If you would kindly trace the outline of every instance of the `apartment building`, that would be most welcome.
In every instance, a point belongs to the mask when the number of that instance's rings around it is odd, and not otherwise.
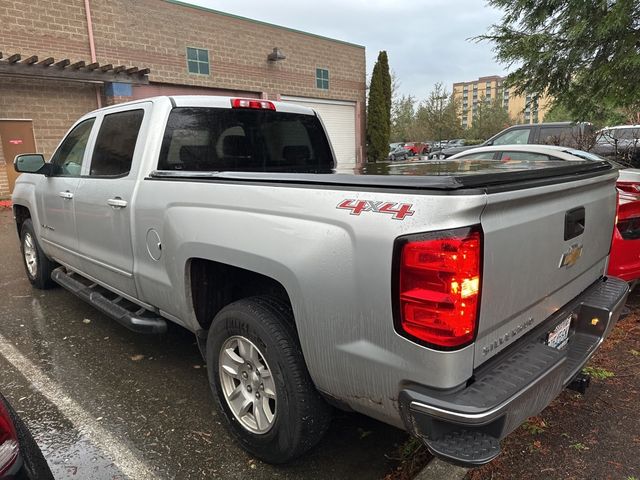
[[[506,77],[494,76],[481,77],[476,80],[465,82],[453,83],[453,91],[455,98],[461,103],[460,117],[463,128],[472,127],[474,116],[477,112],[478,104],[483,101],[489,102],[497,99],[513,119],[520,123],[538,123],[542,122],[551,105],[552,101],[551,97],[540,96],[533,94],[515,95],[512,89],[506,88],[503,84]]]

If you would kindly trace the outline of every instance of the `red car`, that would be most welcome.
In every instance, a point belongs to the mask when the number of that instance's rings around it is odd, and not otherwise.
[[[408,142],[403,145],[403,149],[404,147],[411,155],[428,154],[430,149],[428,143],[414,142]]]
[[[640,277],[640,183],[632,181],[626,181],[625,176],[621,170],[621,177],[617,182],[618,196],[618,208],[616,224],[613,234],[608,271],[609,275],[618,277],[628,282],[635,283]]]

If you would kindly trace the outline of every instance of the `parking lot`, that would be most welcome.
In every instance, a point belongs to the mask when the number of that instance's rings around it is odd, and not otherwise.
[[[233,442],[215,412],[203,362],[192,335],[176,326],[163,336],[141,336],[119,326],[61,288],[45,292],[33,290],[26,278],[19,254],[19,245],[10,209],[0,207],[0,284],[3,290],[0,314],[0,389],[26,421],[49,462],[56,479],[79,478],[106,479],[135,478],[311,478],[315,479],[382,478],[394,464],[388,459],[407,438],[403,432],[362,416],[351,414],[339,414],[326,437],[310,455],[285,467],[272,467],[253,459]]]

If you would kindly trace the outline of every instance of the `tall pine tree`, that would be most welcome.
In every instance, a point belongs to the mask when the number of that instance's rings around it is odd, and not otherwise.
[[[369,97],[367,117],[367,136],[368,148],[367,153],[369,161],[378,161],[386,159],[388,154],[391,122],[391,99],[392,91],[388,60],[386,51],[381,51],[373,70],[369,92]]]

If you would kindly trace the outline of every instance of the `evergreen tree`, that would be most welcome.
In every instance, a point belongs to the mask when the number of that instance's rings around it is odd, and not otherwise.
[[[367,137],[368,147],[367,152],[368,160],[373,162],[383,160],[387,158],[389,148],[390,128],[391,94],[391,76],[389,72],[388,59],[385,51],[381,51],[373,70],[369,91],[369,97],[367,117]]]
[[[578,1],[556,0],[488,0],[489,4],[502,10],[504,14],[501,23],[493,26],[489,33],[477,38],[494,42],[498,60],[517,67],[508,78],[508,82],[515,86],[518,94],[525,92],[543,92],[552,96],[567,109],[575,120],[603,122],[612,110],[623,110],[627,114],[640,111],[640,0],[590,0]]]

